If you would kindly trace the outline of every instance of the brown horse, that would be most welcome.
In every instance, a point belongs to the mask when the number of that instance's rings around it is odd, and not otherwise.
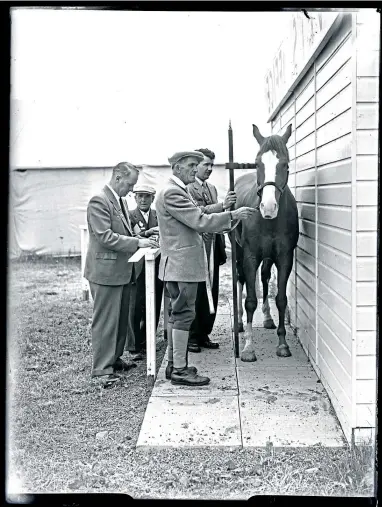
[[[237,196],[236,208],[243,206],[255,207],[258,211],[252,219],[240,223],[236,230],[237,256],[237,267],[239,287],[239,299],[244,283],[246,287],[245,309],[247,314],[247,325],[245,331],[245,346],[241,354],[241,361],[256,361],[252,328],[253,315],[257,307],[257,300],[255,283],[257,271],[262,261],[261,277],[263,286],[263,301],[264,327],[275,328],[269,309],[268,296],[268,287],[272,264],[276,265],[278,292],[276,299],[276,304],[279,314],[279,323],[277,331],[279,342],[276,353],[279,357],[289,357],[291,354],[285,338],[285,313],[287,305],[286,287],[292,269],[294,252],[299,236],[299,225],[296,201],[288,186],[289,164],[289,153],[286,145],[291,134],[292,129],[290,124],[283,136],[273,135],[265,139],[253,124],[253,134],[260,147],[256,160],[256,171],[237,178],[234,189]],[[239,331],[244,331],[242,320],[242,311],[239,315]],[[241,300],[238,306],[241,310]]]

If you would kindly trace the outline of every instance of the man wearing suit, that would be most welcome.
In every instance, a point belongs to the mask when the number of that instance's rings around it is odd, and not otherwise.
[[[196,316],[191,326],[189,339],[188,350],[191,352],[201,352],[201,347],[216,349],[220,345],[211,341],[208,336],[212,331],[216,316],[218,303],[219,289],[219,266],[226,262],[225,241],[223,234],[209,233],[203,233],[203,238],[206,250],[210,275],[212,280],[211,288],[212,296],[215,312],[211,314],[208,307],[207,287],[205,282],[199,282],[196,301]],[[215,156],[214,152],[208,149],[198,149],[204,156],[203,160],[198,164],[196,176],[194,182],[188,185],[188,189],[191,195],[198,205],[204,207],[206,213],[220,213],[230,208],[236,201],[236,197],[235,193],[230,191],[223,202],[219,203],[217,197],[217,190],[215,186],[206,181],[212,173]]]
[[[187,349],[190,327],[195,317],[195,304],[198,282],[206,281],[208,276],[208,267],[204,243],[200,234],[204,232],[223,232],[229,230],[238,220],[252,216],[254,208],[240,208],[231,212],[212,213],[208,214],[193,201],[187,189],[187,185],[194,182],[198,164],[204,157],[200,152],[177,152],[169,159],[172,169],[172,175],[166,186],[158,193],[156,205],[161,245],[161,256],[159,276],[165,283],[171,298],[171,312],[167,329],[168,349],[168,364],[166,370],[166,378],[171,378],[172,384],[192,386],[207,385],[211,379],[197,375],[196,367],[188,367]]]
[[[85,266],[84,276],[88,279],[93,300],[92,339],[93,356],[92,377],[98,377],[106,388],[111,386],[120,379],[116,372],[128,370],[132,366],[127,364],[122,359],[127,333],[132,333],[130,306],[130,298],[135,298],[135,281],[139,273],[139,265],[137,269],[128,260],[139,247],[158,247],[157,242],[150,238],[146,239],[134,237],[126,204],[122,198],[133,189],[138,177],[138,168],[127,162],[122,162],[113,168],[111,180],[98,195],[91,198],[87,210],[87,217],[89,236],[89,243]]]
[[[151,237],[159,234],[156,211],[151,208],[155,195],[155,189],[148,185],[136,185],[133,190],[137,204],[137,208],[129,212],[134,233],[144,237]],[[134,321],[134,343],[127,343],[127,350],[136,354],[132,360],[141,360],[142,356],[141,351],[144,351],[146,347],[146,305],[145,282],[145,266],[143,265],[142,270],[137,279],[137,288]],[[158,326],[160,315],[163,291],[163,283],[158,276],[159,271],[160,255],[155,260],[155,283],[156,305],[156,326]]]

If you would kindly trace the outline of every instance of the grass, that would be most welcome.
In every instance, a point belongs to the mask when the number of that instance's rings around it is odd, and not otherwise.
[[[373,447],[333,449],[319,447],[273,451],[269,453],[265,450],[236,450],[232,452],[219,450],[179,449],[141,452],[134,450],[150,393],[146,383],[145,363],[130,371],[120,386],[105,390],[90,383],[91,355],[90,331],[92,304],[82,300],[79,259],[31,259],[10,263],[8,313],[9,344],[8,385],[8,489],[16,493],[115,492],[127,493],[136,498],[168,498],[245,499],[255,494],[286,495],[373,496]],[[230,292],[230,262],[221,270],[221,297],[227,297]],[[162,327],[158,332],[157,368],[161,363],[165,348]]]

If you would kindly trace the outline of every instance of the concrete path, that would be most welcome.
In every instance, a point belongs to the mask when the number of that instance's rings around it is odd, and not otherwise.
[[[255,328],[257,362],[245,363],[234,357],[232,319],[228,302],[220,306],[211,340],[220,342],[219,350],[203,349],[200,354],[189,353],[189,364],[197,367],[200,374],[209,376],[212,380],[208,386],[196,387],[175,386],[165,379],[166,353],[155,383],[146,411],[137,444],[137,449],[179,447],[219,447],[224,448],[265,447],[270,440],[274,447],[299,447],[315,445],[332,446],[343,446],[344,442],[341,430],[326,392],[316,375],[296,337],[287,327],[287,339],[292,355],[289,359],[276,357],[277,330],[267,330],[262,327],[261,301],[259,301],[253,324]],[[271,313],[277,326],[278,314],[274,301],[270,301]],[[244,347],[242,334],[239,346]]]

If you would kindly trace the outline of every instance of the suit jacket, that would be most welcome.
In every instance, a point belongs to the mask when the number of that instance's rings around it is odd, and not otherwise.
[[[138,208],[135,209],[129,212],[133,230],[136,224],[137,226],[139,222],[144,223],[142,229],[147,230],[158,225],[156,211],[151,208],[150,210],[148,223],[147,224],[141,212]]]
[[[167,185],[159,191],[156,202],[156,209],[160,234],[161,254],[159,277],[165,281],[201,282],[206,280],[206,270],[203,240],[200,234],[204,232],[222,232],[231,228],[231,217],[229,211],[216,214],[209,214],[202,208],[192,201],[186,190],[170,179]]]
[[[131,281],[134,264],[128,263],[128,259],[138,248],[138,238],[133,237],[133,232],[123,214],[119,203],[109,188],[105,186],[99,194],[91,198],[87,210],[87,217],[89,236],[89,242],[85,265],[84,276],[91,282],[103,285],[125,285]],[[141,263],[135,263],[135,275],[138,276],[142,267]],[[128,213],[127,206],[125,202],[125,212]]]
[[[217,213],[224,212],[223,203],[218,203],[218,196],[216,187],[208,182],[206,182],[208,188],[207,192],[197,180],[194,182],[189,184],[188,189],[191,195],[198,205],[204,207],[206,213]],[[206,246],[207,255],[209,259],[212,241],[214,245],[217,261],[220,266],[225,263],[227,259],[225,248],[225,241],[224,234],[208,233],[204,233],[203,236]]]

